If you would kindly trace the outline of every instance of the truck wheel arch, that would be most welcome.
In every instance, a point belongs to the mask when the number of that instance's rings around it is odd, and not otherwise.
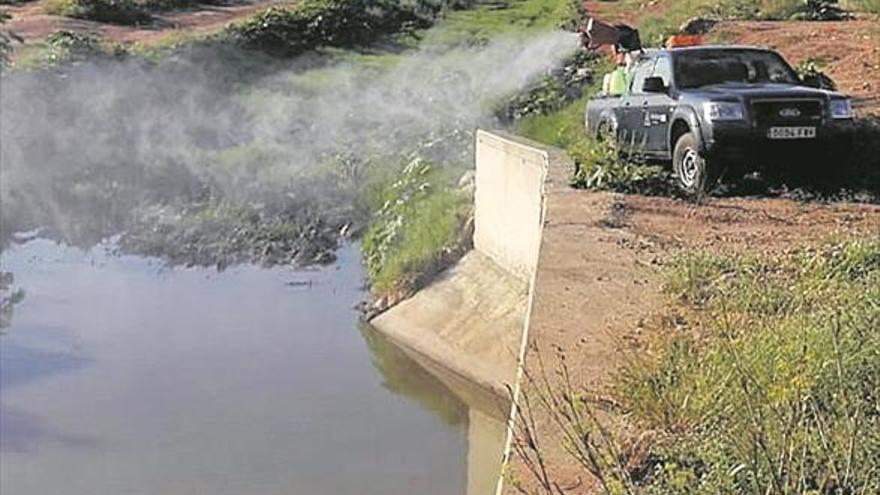
[[[676,110],[673,114],[670,120],[671,124],[669,128],[669,148],[671,156],[678,140],[681,136],[692,131],[698,142],[699,147],[703,149],[702,135],[698,119],[695,111],[689,107],[684,107]]]

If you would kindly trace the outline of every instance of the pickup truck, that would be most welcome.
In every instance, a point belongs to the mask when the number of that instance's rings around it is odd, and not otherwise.
[[[723,174],[744,173],[771,168],[782,160],[797,164],[829,159],[822,166],[829,170],[851,146],[854,133],[854,114],[850,100],[840,93],[805,86],[791,66],[775,51],[752,47],[718,46],[698,46],[644,51],[632,69],[628,90],[621,96],[600,95],[588,100],[585,117],[587,132],[598,138],[615,137],[620,152],[628,156],[636,155],[652,161],[670,162],[677,183],[686,194],[701,195],[709,191]],[[803,157],[804,162],[793,160],[794,156]]]

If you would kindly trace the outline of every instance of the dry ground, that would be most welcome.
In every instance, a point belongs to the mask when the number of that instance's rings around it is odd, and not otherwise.
[[[794,65],[811,58],[827,62],[826,72],[837,84],[841,91],[853,97],[857,112],[861,115],[880,115],[880,20],[863,16],[855,20],[835,22],[726,22],[715,28],[714,34],[720,38],[741,44],[770,47],[779,51]]]

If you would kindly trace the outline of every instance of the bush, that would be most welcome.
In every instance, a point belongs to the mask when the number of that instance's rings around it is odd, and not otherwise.
[[[362,241],[364,262],[372,287],[379,292],[400,289],[417,289],[425,279],[446,266],[447,262],[455,258],[466,242],[462,229],[465,222],[466,197],[454,187],[451,177],[419,158],[413,158],[402,170],[398,179],[383,189],[373,201],[377,205],[371,224]]]
[[[795,13],[791,15],[791,18],[797,20],[819,21],[840,20],[849,18],[849,15],[839,7],[837,0],[804,0]]]
[[[76,33],[68,31],[57,31],[47,36],[46,41],[47,48],[46,55],[49,62],[67,61],[88,58],[100,53],[99,42],[98,38],[92,35]]]
[[[13,40],[13,36],[0,28],[0,69],[6,65],[11,48],[11,44]],[[4,11],[0,11],[0,26],[12,17]]]
[[[602,140],[588,140],[580,142],[570,147],[568,152],[575,161],[577,167],[572,183],[574,187],[589,189],[606,190],[627,193],[656,194],[672,194],[674,190],[670,185],[667,172],[660,166],[650,166],[636,159],[627,159],[622,156],[611,138]]]
[[[102,22],[121,24],[138,24],[150,22],[151,18],[148,12],[139,4],[133,0],[48,0],[45,5],[47,13]]]
[[[342,47],[364,45],[372,42],[383,35],[428,26],[436,7],[431,4],[406,5],[394,0],[305,0],[292,7],[273,7],[240,24],[230,27],[227,34],[230,39],[242,46],[281,56],[295,55],[322,46]]]
[[[835,82],[823,70],[827,65],[823,59],[818,59],[810,57],[800,63],[795,69],[805,85],[821,89],[836,91],[837,87]]]

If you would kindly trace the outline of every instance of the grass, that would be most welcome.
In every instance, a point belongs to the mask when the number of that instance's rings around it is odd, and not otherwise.
[[[693,312],[694,333],[665,338],[659,358],[653,363],[637,363],[627,368],[619,393],[636,418],[667,435],[655,448],[659,459],[648,481],[657,493],[876,493],[880,488],[880,403],[876,402],[880,388],[880,335],[876,334],[880,318],[880,235],[866,238],[829,243],[821,247],[772,257],[720,256],[705,253],[681,257],[670,269],[667,290]]]
[[[373,220],[362,241],[362,250],[369,279],[374,290],[379,293],[391,291],[417,289],[420,284],[420,279],[442,269],[448,261],[447,255],[457,255],[465,242],[462,230],[466,216],[468,197],[456,188],[453,174],[447,169],[439,169],[416,157],[408,163],[394,181],[378,189],[371,200],[374,205]]]
[[[420,41],[423,46],[433,46],[440,47],[452,45],[485,43],[498,36],[527,35],[542,31],[547,31],[567,23],[574,14],[572,3],[567,0],[504,0],[500,1],[477,1],[468,9],[446,11],[436,28],[424,34]]]
[[[783,494],[813,495],[872,494],[880,491],[880,293],[880,234],[854,239],[838,240],[777,255],[721,255],[705,252],[683,254],[667,267],[667,291],[677,302],[677,326],[666,331],[625,365],[617,380],[614,394],[617,414],[653,441],[635,450],[624,433],[565,379],[557,390],[542,389],[536,394],[571,441],[566,447],[588,474],[599,478],[606,494],[653,495]],[[540,454],[528,449],[523,453],[533,460]]]
[[[880,14],[880,0],[843,0],[841,3],[842,7],[848,10],[876,14]]]

